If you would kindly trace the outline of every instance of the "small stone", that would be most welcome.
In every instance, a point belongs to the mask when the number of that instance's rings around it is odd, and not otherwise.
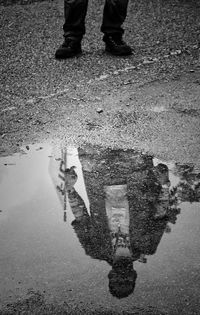
[[[130,66],[128,67],[127,67],[123,70],[127,71],[136,69],[136,66]]]
[[[178,56],[179,55],[183,52],[180,50],[176,50]]]
[[[31,98],[29,99],[28,99],[26,103],[29,104],[33,104],[35,102],[35,98]]]
[[[103,109],[102,108],[98,108],[97,111],[97,113],[102,113],[103,111]]]
[[[193,69],[188,70],[192,73],[194,73],[196,71]]]
[[[27,144],[26,148],[28,151],[30,149],[28,145]]]
[[[177,55],[177,52],[176,51],[172,51],[171,50],[170,55],[173,56]]]
[[[107,78],[109,76],[106,74],[101,75],[98,79],[100,80],[103,80]]]
[[[143,64],[149,64],[153,62],[153,60],[148,59],[144,59],[143,62]]]
[[[95,97],[95,101],[101,101],[101,97],[97,97],[99,96]]]
[[[71,97],[72,100],[76,101],[80,101],[80,98],[75,97]]]
[[[123,86],[124,85],[132,84],[134,82],[130,79],[128,80],[123,82]]]

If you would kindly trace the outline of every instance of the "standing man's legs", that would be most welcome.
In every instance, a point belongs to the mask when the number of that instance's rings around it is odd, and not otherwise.
[[[87,11],[88,4],[88,0],[64,0],[64,14],[65,22],[63,26],[64,33],[64,37],[74,37],[81,40],[83,36],[85,33],[85,19]]]
[[[81,53],[81,42],[82,38],[85,33],[85,19],[87,11],[88,0],[64,0],[64,10],[65,22],[63,26],[64,34],[65,39],[63,44],[57,49],[55,56],[56,58],[61,59],[72,57],[80,53]],[[105,3],[103,15],[103,20],[101,30],[104,34],[103,40],[106,45],[106,50],[112,54],[117,55],[130,55],[132,51],[131,47],[126,44],[122,39],[122,36],[124,32],[122,25],[125,20],[127,13],[128,0],[105,0]]]
[[[127,15],[128,0],[105,0],[105,3],[103,15],[103,21],[102,23],[101,30],[104,34],[104,35],[103,39],[106,45],[106,51],[107,51],[115,55],[128,55],[132,53],[132,49],[127,44],[122,41],[122,38],[124,31],[122,27]]]
[[[105,0],[104,10],[103,15],[103,20],[101,28],[101,30],[104,34],[108,34],[112,35],[113,33],[117,33],[123,35],[124,31],[122,27],[122,25],[124,22],[126,18],[127,14],[128,0]]]
[[[60,59],[72,57],[80,53],[81,53],[81,42],[82,38],[85,33],[85,19],[87,11],[88,4],[88,0],[64,0],[64,14],[65,22],[63,26],[64,34],[64,38],[65,38],[64,42],[57,50],[55,56],[57,58],[62,58]]]

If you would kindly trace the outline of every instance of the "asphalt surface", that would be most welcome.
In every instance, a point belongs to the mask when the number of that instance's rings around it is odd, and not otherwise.
[[[144,150],[150,150],[157,154],[166,154],[171,158],[176,151],[176,158],[197,159],[199,147],[199,58],[200,8],[198,2],[176,1],[163,2],[139,1],[129,4],[129,11],[125,25],[125,38],[133,47],[135,51],[133,56],[125,58],[113,57],[105,54],[101,35],[99,30],[102,16],[103,1],[99,1],[96,6],[92,0],[89,7],[86,24],[87,32],[83,42],[83,56],[59,62],[54,59],[55,50],[62,43],[63,5],[61,0],[57,1],[45,1],[24,5],[1,6],[2,45],[1,54],[2,73],[1,78],[1,134],[2,140],[1,155],[15,151],[24,143],[37,142],[45,139],[82,143],[86,141],[99,142],[106,145],[139,147]],[[159,106],[164,110],[152,108]]]
[[[198,1],[141,1],[130,2],[128,14],[125,24],[125,39],[134,49],[134,55],[124,58],[115,57],[105,54],[100,29],[102,16],[103,0],[90,1],[86,23],[87,32],[83,41],[83,53],[80,57],[58,62],[54,57],[55,51],[62,42],[63,4],[61,0],[56,1],[14,1],[16,2],[0,1],[1,46],[0,51],[1,76],[0,81],[1,98],[0,107],[0,156],[6,156],[20,150],[21,145],[45,142],[63,147],[70,145],[80,146],[85,143],[96,144],[106,147],[134,149],[152,154],[162,160],[194,164],[197,170],[200,166],[200,106],[200,5]],[[43,303],[43,297],[34,293],[28,303]],[[49,312],[49,305],[43,312]],[[62,314],[64,309],[56,310]],[[51,305],[52,313],[56,313]]]

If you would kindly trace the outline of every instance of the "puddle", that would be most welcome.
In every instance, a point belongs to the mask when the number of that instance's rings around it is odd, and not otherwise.
[[[29,289],[44,292],[50,298],[80,306],[84,303],[95,309],[99,308],[112,310],[114,312],[141,310],[146,311],[152,310],[152,314],[157,314],[155,310],[169,314],[197,314],[199,309],[198,294],[200,288],[199,273],[200,247],[199,249],[200,223],[199,201],[200,197],[200,171],[192,165],[179,165],[175,163],[166,163],[151,156],[140,154],[132,150],[114,150],[86,146],[80,149],[68,148],[61,151],[46,145],[40,144],[24,148],[26,154],[18,154],[0,159],[0,229],[1,249],[0,264],[1,300],[2,304],[24,297]]]

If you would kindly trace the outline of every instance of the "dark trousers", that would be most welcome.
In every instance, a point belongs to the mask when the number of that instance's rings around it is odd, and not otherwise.
[[[88,4],[88,0],[64,0],[64,10],[65,22],[63,26],[64,34],[65,37],[76,37],[81,39],[85,33],[85,19],[87,11]],[[124,32],[122,25],[125,20],[127,13],[128,0],[105,0],[101,30],[105,34],[113,34],[117,33],[122,35]]]

